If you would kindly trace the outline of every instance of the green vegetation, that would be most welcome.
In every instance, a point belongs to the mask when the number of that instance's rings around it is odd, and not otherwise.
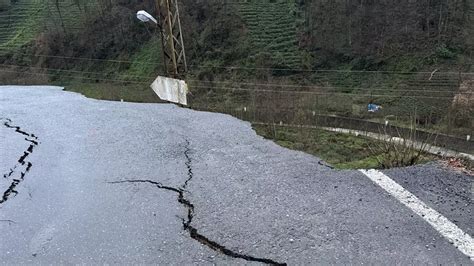
[[[90,83],[77,83],[65,87],[66,91],[76,92],[82,94],[87,97],[102,100],[119,101],[147,103],[163,103],[150,88],[149,86],[140,84],[108,84],[96,83],[98,84]]]
[[[272,60],[270,67],[281,68],[300,69],[302,61],[301,52],[298,45],[296,22],[296,3],[291,1],[241,1],[238,5],[239,12],[249,31],[251,42],[256,52],[264,53],[268,52]]]
[[[286,148],[303,151],[321,158],[336,168],[341,169],[357,169],[384,168],[379,162],[385,160],[386,154],[381,151],[375,154],[375,145],[377,142],[372,139],[362,137],[358,137],[348,134],[344,134],[328,132],[320,129],[287,127],[262,125],[252,125],[256,132],[266,138],[274,140],[278,144]],[[435,158],[433,156],[423,155],[421,159],[418,163],[425,163]]]
[[[74,1],[70,0],[66,1],[40,0],[18,0],[12,2],[7,5],[3,4],[3,8],[0,8],[0,49],[10,50],[14,50],[26,45],[34,41],[38,34],[47,30],[59,30],[65,33],[84,29],[84,22],[92,16],[97,13],[97,3],[94,1],[82,1],[78,0]]]
[[[132,61],[131,65],[126,70],[121,73],[120,80],[127,80],[131,79],[135,80],[138,78],[147,79],[154,78],[162,67],[161,66],[163,60],[162,58],[161,41],[157,37],[153,37],[141,47],[137,52],[133,54],[130,61]]]
[[[0,49],[5,49],[9,50],[18,48],[32,41],[39,32],[43,23],[46,9],[42,2],[38,0],[18,0],[2,11],[0,9]]]
[[[99,14],[100,7],[98,1],[82,0],[64,0],[60,1],[52,0],[43,0],[42,2],[47,11],[48,19],[44,20],[46,21],[45,26],[51,29],[58,29],[67,33],[83,30],[86,22]]]

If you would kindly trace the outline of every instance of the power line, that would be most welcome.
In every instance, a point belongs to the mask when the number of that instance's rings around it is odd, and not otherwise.
[[[390,74],[398,74],[402,75],[417,74],[430,74],[433,72],[414,72],[406,71],[408,72],[394,71],[381,71],[359,70],[334,70],[312,69],[308,69],[286,68],[280,68],[258,67],[251,67],[229,66],[221,66],[223,67],[215,66],[209,66],[189,65],[192,67],[203,68],[235,70],[257,70],[278,71],[282,71],[305,72],[313,72],[342,73],[367,73]],[[437,74],[472,75],[474,75],[474,72],[437,72]]]
[[[446,90],[418,90],[412,89],[410,90],[390,88],[384,89],[370,88],[356,87],[334,86],[315,86],[284,84],[275,84],[253,83],[231,82],[218,82],[221,84],[235,86],[235,85],[254,86],[278,87],[291,88],[301,88],[317,90],[329,90],[344,89],[349,88],[356,91],[378,91],[391,93],[396,92],[414,92],[427,93],[425,92],[434,93],[445,93],[468,94],[473,94],[474,92],[458,92]],[[28,68],[60,72],[71,73],[85,74],[100,75],[105,75],[105,73],[98,72],[82,71],[59,69],[40,67],[24,66],[16,65],[0,64],[0,66],[11,67],[17,67]],[[155,78],[152,76],[127,75],[127,77],[142,78]],[[190,80],[186,80],[189,82],[206,83],[199,80],[194,80]],[[120,82],[131,82],[136,80],[114,80]],[[111,80],[113,79],[102,79],[105,80]],[[209,84],[204,87],[208,88]]]
[[[75,57],[69,56],[64,56],[46,55],[36,54],[18,53],[14,53],[16,54],[38,57],[54,58],[63,59],[79,60],[86,61],[98,61],[103,62],[122,63],[134,63],[133,61],[119,60],[108,59],[92,58]],[[153,65],[157,65],[159,64],[153,63],[151,64]],[[2,50],[1,46],[0,49],[1,50]]]
[[[319,89],[346,89],[361,90],[384,91],[389,91],[412,92],[420,92],[427,93],[425,92],[436,93],[457,93],[453,90],[431,90],[403,89],[389,88],[381,89],[366,87],[368,88],[360,87],[354,87],[349,85],[345,86],[328,86],[306,85],[287,84],[265,83],[248,83],[242,82],[224,81],[210,82],[206,81],[194,80],[186,80],[192,82],[211,83],[211,84],[206,86],[212,86],[213,83],[229,85],[234,86],[236,85],[251,86],[279,87],[296,88]],[[436,86],[436,82],[432,85]],[[466,94],[472,94],[473,92],[471,92]]]
[[[199,82],[223,84],[228,83],[244,85],[263,86],[270,86],[293,87],[306,87],[310,88],[315,86],[313,85],[300,85],[288,84],[266,83],[251,83],[247,82],[227,81],[211,81],[199,80],[187,79],[190,81],[194,81]],[[0,64],[1,65],[11,67],[24,67],[44,69],[48,70],[77,72],[93,74],[106,74],[102,72],[75,71],[73,70],[60,69],[56,69],[45,67],[39,67],[27,65],[18,65],[4,64]],[[440,86],[440,84],[448,84],[454,82],[449,79],[424,80],[423,80],[404,80],[407,82],[412,84],[417,83],[424,84],[421,82],[427,82],[435,86]],[[130,75],[129,75],[130,76],[140,78],[155,78],[155,76]],[[347,85],[348,88],[357,88],[350,85]],[[347,87],[345,86],[329,86],[332,87]],[[376,84],[373,86],[380,86],[380,84]],[[320,76],[323,77],[328,77],[326,76]],[[126,62],[131,62],[130,60]]]
[[[0,64],[0,66],[11,67],[29,68],[42,70],[55,71],[59,72],[76,73],[83,74],[102,75],[106,75],[106,73],[100,72],[83,71],[79,70],[56,69],[52,68],[42,67],[26,66],[18,65]],[[150,76],[149,76],[129,75],[127,75],[127,76],[139,78],[154,78],[156,77]]]
[[[342,70],[320,69],[307,69],[285,68],[277,68],[255,67],[229,66],[215,66],[193,65],[188,66],[193,67],[199,69],[215,69],[238,70],[257,70],[280,71],[307,72],[318,73],[318,72],[325,73],[339,73],[343,74],[354,73],[381,74],[392,74],[405,75],[428,74],[432,74],[432,72],[428,72],[396,71],[381,71],[359,70]],[[126,63],[130,64],[134,61],[122,60],[107,59],[93,58],[89,58],[69,56],[46,55],[42,54],[16,53],[14,54],[18,54],[36,57],[56,58],[61,59],[79,60],[90,61],[97,61],[119,63]],[[443,75],[474,75],[474,72],[451,72],[435,72],[436,76]],[[160,65],[157,63],[143,63],[149,65]],[[0,50],[10,51],[4,47],[2,48],[0,45]]]
[[[206,88],[218,90],[239,91],[265,92],[272,93],[280,93],[297,94],[320,95],[330,95],[349,96],[372,97],[380,97],[401,98],[405,97],[412,98],[439,99],[448,99],[452,100],[454,97],[444,97],[428,96],[406,95],[394,95],[372,94],[365,94],[345,93],[337,92],[331,93],[325,92],[303,91],[299,91],[277,90],[253,89],[236,88],[226,87],[215,87],[211,88],[204,86],[193,86],[193,88]]]
[[[77,76],[70,75],[65,77],[82,79],[91,80],[96,81],[96,80],[113,82],[116,83],[124,83],[141,84],[145,84],[149,85],[149,83],[147,82],[130,81],[126,80],[116,80],[112,79],[96,78],[90,78],[82,76]],[[9,73],[19,73],[27,75],[34,75],[51,76],[51,74],[45,73],[31,72],[27,72],[8,70],[4,70],[0,69],[0,72]]]
[[[278,93],[312,95],[319,95],[342,96],[374,97],[401,98],[405,97],[410,98],[433,99],[437,99],[452,100],[453,97],[428,96],[418,95],[401,95],[379,94],[357,94],[353,93],[333,92],[325,92],[303,91],[274,90],[262,89],[246,89],[242,88],[220,87],[196,86],[191,87],[194,88],[204,88],[216,90],[237,91],[261,92],[270,93]],[[101,78],[91,78],[80,76],[69,75],[68,78],[74,78],[90,80],[97,81],[105,81],[117,83],[126,83],[148,85],[150,84],[147,82],[141,82],[137,81],[121,80]],[[19,73],[27,75],[34,75],[51,76],[48,73],[26,72],[10,70],[0,70],[0,72],[9,73]]]

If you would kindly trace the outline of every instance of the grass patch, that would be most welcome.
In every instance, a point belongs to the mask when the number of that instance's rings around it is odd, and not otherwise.
[[[358,137],[348,134],[335,133],[326,131],[320,129],[300,128],[260,125],[252,125],[258,134],[268,139],[274,140],[277,144],[290,149],[302,151],[319,157],[338,169],[357,169],[382,168],[377,159],[383,158],[384,154],[374,154],[369,147],[373,144],[375,140],[363,137]],[[434,159],[434,156],[425,155],[418,163],[425,163]]]
[[[260,53],[269,53],[270,57],[273,63],[270,67],[279,68],[301,68],[302,58],[302,54],[299,49],[298,43],[297,22],[297,15],[296,17],[297,8],[294,2],[269,1],[246,1],[238,3],[238,11],[249,32],[250,40],[254,48],[250,51],[256,51],[256,56]],[[275,75],[284,75],[285,71],[276,71]]]
[[[131,59],[132,63],[129,68],[125,72],[120,74],[120,79],[129,80],[134,80],[153,77],[156,76],[156,72],[162,72],[162,68],[161,63],[163,61],[162,56],[161,46],[160,45],[161,41],[156,37],[154,37],[144,45],[133,55]]]
[[[156,95],[149,86],[138,84],[140,85],[132,84],[125,85],[121,84],[116,84],[92,83],[88,84],[82,83],[80,84],[75,84],[67,85],[65,88],[66,91],[76,92],[81,94],[87,97],[101,100],[120,101],[144,103],[163,103]]]
[[[23,0],[14,3],[9,11],[2,13],[2,17],[0,17],[0,24],[2,27],[0,30],[0,48],[9,50],[14,49],[26,44],[34,39],[44,21],[45,11],[44,5],[38,1],[27,1]],[[11,20],[10,16],[19,16],[22,18]]]

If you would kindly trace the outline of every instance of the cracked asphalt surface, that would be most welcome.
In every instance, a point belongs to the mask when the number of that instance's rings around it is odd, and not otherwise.
[[[468,264],[473,263],[423,220],[358,171],[336,171],[320,164],[318,158],[283,148],[256,135],[249,124],[227,115],[194,111],[166,104],[141,104],[98,101],[54,87],[24,87],[2,86],[0,90],[0,186],[2,195],[25,172],[22,181],[0,206],[0,262],[7,264],[38,263],[107,263],[120,264],[141,263],[178,264],[248,264],[271,263],[304,264]],[[424,166],[390,170],[385,173],[469,234],[473,234],[472,193],[473,177],[432,163]],[[25,159],[32,166],[25,173],[27,165],[18,162],[31,145],[31,139],[4,124],[15,126],[38,139],[38,143]],[[3,177],[18,163],[11,176]]]

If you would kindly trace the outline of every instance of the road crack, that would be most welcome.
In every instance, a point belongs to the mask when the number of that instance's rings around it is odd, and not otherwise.
[[[194,174],[193,173],[191,163],[192,163],[190,155],[191,150],[190,148],[190,144],[189,140],[186,139],[185,145],[185,149],[184,154],[186,159],[185,163],[188,173],[187,171],[188,176],[187,180],[185,182],[182,187],[183,189],[184,190],[185,190],[188,184],[192,179]]]
[[[10,129],[15,129],[15,132],[24,136],[26,141],[30,143],[29,147],[24,151],[22,156],[17,160],[17,164],[12,167],[8,172],[3,175],[4,179],[8,179],[18,172],[17,170],[23,167],[25,169],[19,172],[19,177],[13,179],[10,185],[6,191],[5,190],[0,200],[0,204],[5,203],[11,196],[19,194],[17,193],[16,188],[24,179],[27,174],[31,169],[33,165],[30,161],[27,160],[30,155],[34,152],[34,150],[39,144],[38,138],[35,134],[29,133],[23,130],[18,126],[12,126],[12,120],[7,118],[0,118],[4,121],[3,124],[4,126]]]
[[[185,162],[188,177],[181,187],[177,188],[163,185],[162,183],[150,180],[125,180],[112,182],[108,182],[109,184],[142,183],[154,185],[159,189],[169,191],[177,194],[177,201],[187,209],[187,218],[182,220],[183,230],[187,231],[191,238],[208,247],[213,250],[229,257],[243,259],[247,261],[256,262],[273,265],[286,265],[286,263],[279,262],[266,258],[260,258],[236,252],[216,242],[201,234],[196,228],[192,226],[192,223],[195,212],[195,207],[193,203],[184,196],[189,182],[193,179],[194,175],[192,168],[192,159],[190,155],[191,151],[189,140],[185,139],[185,148],[184,155],[186,160]]]
[[[0,220],[0,222],[4,222],[10,224],[8,225],[16,224],[16,222],[12,220],[7,220],[9,219],[5,220]]]
[[[319,166],[320,165],[328,168],[334,170],[335,168],[334,166],[330,165],[327,163],[321,160],[319,161],[318,162]]]

